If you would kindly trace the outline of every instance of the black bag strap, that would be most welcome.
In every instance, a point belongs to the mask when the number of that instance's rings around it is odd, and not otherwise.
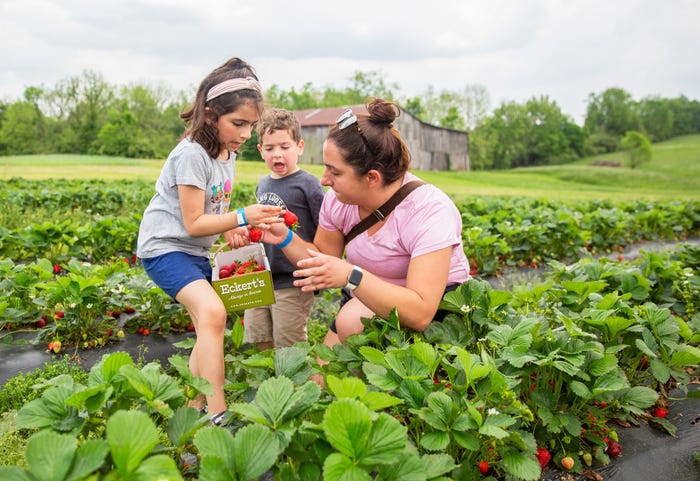
[[[408,182],[398,189],[395,194],[376,210],[362,220],[351,229],[345,237],[345,244],[347,244],[358,235],[366,230],[376,223],[382,220],[391,213],[396,206],[417,187],[426,184],[421,180],[414,180]]]

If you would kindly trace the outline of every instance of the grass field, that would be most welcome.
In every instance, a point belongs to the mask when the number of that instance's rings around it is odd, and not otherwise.
[[[582,159],[568,165],[525,168],[503,171],[414,171],[423,179],[438,186],[457,199],[473,195],[502,195],[535,197],[568,200],[606,198],[619,200],[645,198],[653,200],[700,199],[700,135],[680,137],[654,145],[653,160],[637,169],[626,167],[625,153],[616,153]],[[49,155],[11,156],[0,157],[0,179],[19,177],[30,179],[54,179],[71,178],[116,180],[121,179],[141,179],[155,181],[163,163],[163,159],[131,159],[114,157],[69,155]],[[262,162],[238,160],[236,182],[253,185],[268,171]],[[596,160],[617,161],[621,167],[605,167],[589,165]],[[324,166],[303,164],[302,167],[320,177]]]

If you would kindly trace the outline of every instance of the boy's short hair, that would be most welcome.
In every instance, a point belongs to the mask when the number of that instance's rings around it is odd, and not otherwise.
[[[288,131],[292,139],[298,143],[302,140],[301,127],[299,121],[295,115],[289,110],[277,108],[264,109],[257,126],[256,131],[259,143],[263,136],[274,131],[279,130]]]

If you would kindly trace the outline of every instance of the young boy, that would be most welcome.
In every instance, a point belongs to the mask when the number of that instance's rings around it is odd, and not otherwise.
[[[297,215],[299,226],[295,233],[307,241],[313,241],[319,220],[319,212],[325,191],[316,177],[297,166],[304,147],[299,121],[292,112],[282,109],[265,109],[257,126],[258,149],[271,173],[260,180],[256,188],[256,196],[259,203],[280,206]],[[313,292],[302,292],[300,288],[294,286],[292,273],[296,268],[278,248],[265,244],[266,254],[270,262],[275,292],[276,304],[247,310],[244,314],[245,331],[244,342],[254,343],[262,350],[278,347],[285,347],[307,340],[307,321],[314,302]]]

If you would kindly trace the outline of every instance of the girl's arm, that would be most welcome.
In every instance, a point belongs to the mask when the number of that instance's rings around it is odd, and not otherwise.
[[[178,191],[185,229],[193,237],[202,237],[216,234],[220,234],[238,227],[238,219],[236,210],[223,214],[204,214],[205,191],[190,185],[178,185]],[[278,206],[255,204],[244,208],[245,215],[247,223],[253,225],[279,223],[284,221],[279,216],[283,210]]]

